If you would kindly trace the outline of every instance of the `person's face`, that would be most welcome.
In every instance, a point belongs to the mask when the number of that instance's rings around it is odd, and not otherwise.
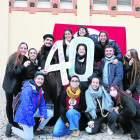
[[[97,90],[99,88],[100,84],[99,83],[99,79],[97,78],[93,78],[91,84],[92,88],[95,90]]]
[[[65,38],[69,43],[72,39],[72,35],[69,31],[65,31]]]
[[[26,54],[28,50],[26,44],[22,44],[20,47],[20,53],[22,56],[26,56],[24,55]]]
[[[103,43],[105,43],[107,39],[107,37],[105,33],[101,33],[99,37],[100,41]]]
[[[73,77],[70,82],[71,87],[74,88],[78,88],[80,84],[80,83],[77,77]]]
[[[106,48],[105,51],[105,56],[108,58],[112,57],[114,54],[113,48]]]
[[[31,60],[35,60],[37,57],[37,52],[33,49],[34,50],[30,50],[29,55],[29,59]]]
[[[48,37],[44,40],[43,41],[45,45],[45,46],[50,47],[51,47],[53,43],[53,39],[49,37]]]
[[[125,55],[128,59],[129,61],[132,57],[130,53],[130,51],[127,51],[126,55]]]
[[[86,34],[86,30],[84,28],[80,28],[79,31],[79,35],[81,36],[85,36]]]
[[[116,89],[113,87],[111,87],[110,90],[110,95],[115,98],[117,95],[118,94]]]
[[[44,81],[44,76],[43,75],[39,75],[35,78],[34,79],[34,80],[37,86],[40,86],[38,87],[42,86],[42,85]]]
[[[78,54],[81,56],[83,56],[86,52],[85,47],[84,46],[80,46],[78,50]]]

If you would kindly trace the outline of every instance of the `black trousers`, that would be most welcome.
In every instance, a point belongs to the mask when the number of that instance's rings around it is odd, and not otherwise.
[[[16,112],[13,112],[12,106],[13,98],[13,94],[5,93],[6,97],[6,112],[9,123],[13,124],[14,126],[18,123],[16,123],[13,121],[13,117],[15,113]]]
[[[135,129],[131,123],[129,119],[119,115],[118,117],[118,121],[120,124],[124,132],[124,134],[130,133],[132,139],[139,139],[138,136],[138,135],[135,130]]]
[[[118,114],[117,113],[113,111],[114,112],[109,113],[107,117],[103,117],[100,112],[99,114],[98,112],[97,117],[94,122],[94,128],[92,130],[92,134],[96,134],[100,132],[102,124],[102,123],[107,121],[108,125],[108,126],[113,132],[114,134],[115,130],[115,124],[117,120],[118,116]]]

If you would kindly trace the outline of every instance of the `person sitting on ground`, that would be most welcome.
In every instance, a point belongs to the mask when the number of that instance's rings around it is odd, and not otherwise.
[[[72,135],[76,137],[79,136],[80,133],[79,128],[79,122],[81,115],[81,113],[80,112],[85,109],[85,99],[83,94],[82,96],[82,93],[79,87],[80,81],[78,76],[75,75],[71,77],[70,84],[66,89],[62,92],[60,102],[60,117],[57,121],[54,127],[53,134],[54,136],[59,137],[61,137],[70,134],[70,130],[74,130],[73,131]]]
[[[32,140],[33,138],[33,127],[35,124],[34,115],[37,114],[39,115],[40,119],[40,124],[39,128],[42,129],[46,124],[50,118],[47,117],[52,115],[48,115],[48,114],[50,111],[47,112],[47,107],[46,109],[45,103],[42,92],[42,88],[41,87],[44,81],[44,74],[38,70],[35,74],[35,76],[34,81],[32,78],[31,80],[24,83],[23,88],[21,92],[20,98],[20,102],[21,102],[17,108],[14,120],[14,122],[21,124],[23,130],[21,130],[13,126],[12,124],[8,123],[6,129],[5,135],[8,137],[11,137],[11,133],[13,133],[24,139]],[[38,113],[35,111],[39,110],[39,112]],[[47,131],[46,132],[47,134]]]
[[[110,93],[110,94],[114,100],[114,101],[116,105],[116,107],[114,109],[115,112],[122,118],[120,122],[121,125],[123,130],[124,130],[124,133],[130,133],[132,139],[140,139],[140,104],[127,93],[121,89],[116,85],[112,84],[109,89]]]
[[[88,125],[87,129],[86,127],[86,132],[90,134],[95,134],[101,132],[101,128],[102,124],[103,123],[107,121],[108,124],[107,127],[108,134],[111,135],[115,132],[115,124],[117,120],[118,115],[117,114],[117,113],[113,111],[113,106],[114,104],[112,100],[110,95],[107,92],[103,86],[100,78],[98,77],[94,77],[88,89],[89,90],[86,90],[85,96],[87,108],[85,112],[85,114],[89,120]]]

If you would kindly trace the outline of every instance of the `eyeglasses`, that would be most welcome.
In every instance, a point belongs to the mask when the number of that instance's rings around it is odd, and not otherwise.
[[[80,82],[78,81],[73,81],[72,79],[71,83],[75,83],[73,82],[78,83]]]

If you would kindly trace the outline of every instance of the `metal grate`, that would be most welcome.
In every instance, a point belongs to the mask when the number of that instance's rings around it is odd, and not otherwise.
[[[117,0],[117,5],[125,5],[132,6],[132,0]]]
[[[93,0],[93,4],[94,4],[107,5],[108,5],[108,0]]]

